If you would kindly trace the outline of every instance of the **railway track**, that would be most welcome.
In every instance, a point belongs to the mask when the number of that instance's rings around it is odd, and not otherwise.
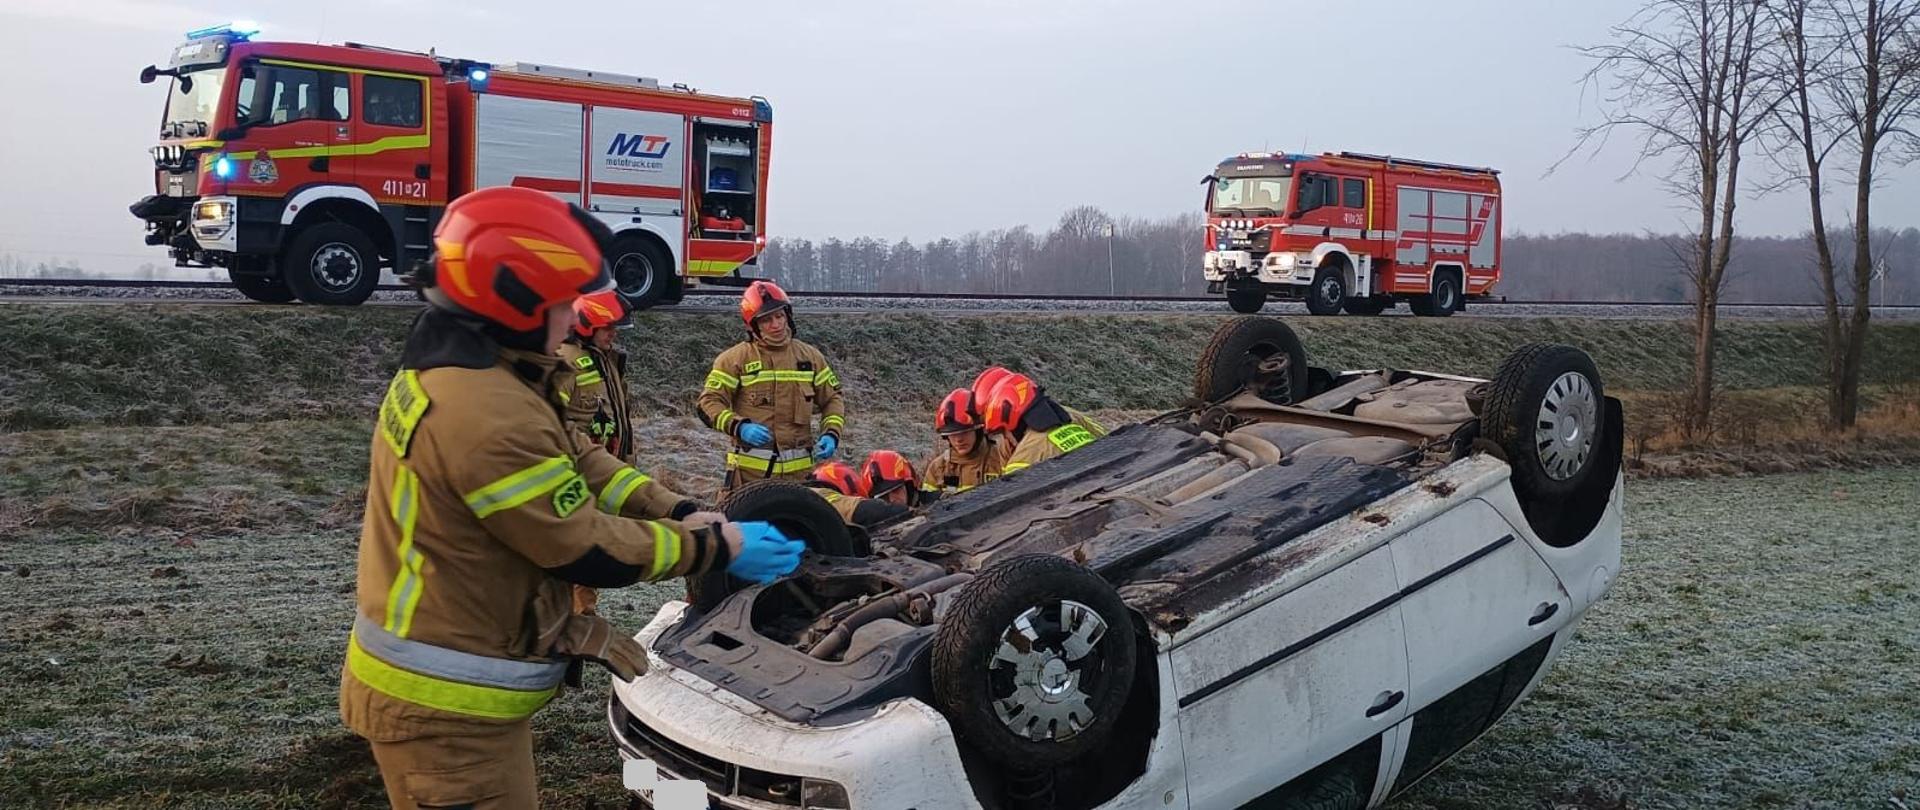
[[[1161,312],[1230,313],[1221,296],[1183,296],[1179,297],[955,293],[883,293],[832,291],[791,291],[793,298],[823,310],[861,312],[911,312],[943,314],[1046,312]],[[87,306],[133,304],[167,304],[201,306],[269,306],[247,301],[223,281],[73,279],[0,279],[0,304],[25,303]],[[1470,302],[1463,317],[1565,317],[1663,319],[1683,315],[1692,305],[1686,302],[1617,301],[1553,301],[1499,299]],[[1816,303],[1777,303],[1737,302],[1720,305],[1724,318],[1794,319],[1819,317],[1822,306]],[[709,288],[688,291],[684,303],[656,310],[668,314],[713,314],[733,312],[730,299],[738,294],[734,288]],[[400,285],[383,285],[368,306],[413,306],[415,297]],[[1920,305],[1875,306],[1874,316],[1897,320],[1920,319]],[[1300,314],[1305,309],[1298,303],[1275,302],[1264,311],[1277,314]],[[1397,308],[1387,315],[1407,316],[1406,310]]]

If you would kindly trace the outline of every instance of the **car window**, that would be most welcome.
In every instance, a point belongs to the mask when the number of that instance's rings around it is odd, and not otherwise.
[[[1369,804],[1378,774],[1383,746],[1380,736],[1375,736],[1256,799],[1244,806],[1285,810],[1364,810]]]
[[[1402,790],[1425,775],[1480,735],[1510,708],[1544,663],[1554,637],[1549,636],[1414,714],[1411,721],[1411,736],[1395,790]]]
[[[343,73],[280,65],[249,64],[242,69],[242,76],[236,97],[236,121],[245,126],[268,126],[303,120],[345,121],[351,109],[349,77]]]
[[[422,125],[424,84],[416,79],[368,75],[363,79],[363,120],[369,124],[417,129]]]

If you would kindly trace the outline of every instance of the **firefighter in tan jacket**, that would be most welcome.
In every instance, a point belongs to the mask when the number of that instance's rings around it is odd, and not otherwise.
[[[926,493],[958,493],[977,487],[999,473],[1011,453],[1011,444],[993,439],[986,431],[971,391],[963,388],[952,391],[940,404],[935,413],[935,430],[945,445],[926,465],[920,487]]]
[[[574,323],[570,334],[557,352],[561,363],[553,381],[566,424],[585,445],[599,446],[626,464],[638,466],[624,377],[628,357],[615,344],[617,329],[631,322],[617,290],[606,290],[578,297],[573,304]],[[682,519],[701,508],[694,499],[673,491],[642,473],[641,482],[629,498],[638,503],[642,517]],[[591,613],[597,609],[597,590],[577,584],[573,589],[574,612]]]
[[[359,552],[356,609],[341,677],[340,708],[346,726],[369,741],[393,807],[533,808],[537,801],[529,717],[555,696],[571,666],[593,659],[627,679],[645,670],[645,651],[603,619],[569,611],[569,583],[613,587],[718,569],[764,583],[793,570],[805,545],[762,523],[728,523],[718,515],[694,515],[686,522],[640,519],[639,473],[598,448],[582,446],[563,425],[551,386],[573,297],[608,285],[598,246],[607,234],[583,212],[548,195],[515,187],[475,191],[450,204],[435,235],[436,261],[420,276],[430,307],[416,320],[380,410],[372,442],[367,506]]]
[[[1024,375],[1012,373],[997,382],[987,399],[984,417],[985,429],[991,433],[1005,433],[1015,441],[1014,448],[998,475],[1007,475],[1081,448],[1106,434],[1106,430],[1096,422],[1055,402],[1035,383]]]
[[[743,293],[739,309],[751,338],[724,351],[715,360],[696,404],[707,425],[732,437],[733,446],[726,455],[727,490],[751,480],[772,478],[804,481],[816,463],[832,457],[846,421],[838,377],[818,350],[794,337],[795,327],[790,302],[783,290],[769,281],[754,281]],[[813,419],[820,414],[819,431],[816,435]]]

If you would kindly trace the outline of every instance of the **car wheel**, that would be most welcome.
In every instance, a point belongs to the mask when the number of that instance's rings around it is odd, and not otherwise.
[[[365,301],[377,288],[381,273],[375,246],[365,233],[347,223],[329,221],[315,223],[298,232],[281,256],[279,274],[293,294],[303,302],[322,305],[356,305]]]
[[[630,234],[615,240],[609,261],[615,285],[630,308],[636,311],[660,304],[668,294],[675,275],[670,260],[653,240],[636,234]]]
[[[1530,344],[1513,351],[1502,363],[1485,393],[1481,423],[1482,433],[1497,444],[1507,456],[1516,493],[1524,499],[1561,499],[1578,492],[1602,453],[1605,397],[1597,368],[1587,353],[1575,347],[1555,344]]]
[[[228,272],[229,278],[234,287],[247,298],[254,301],[266,303],[288,303],[294,300],[294,295],[282,277],[271,275],[241,273],[230,268]]]
[[[1243,314],[1254,314],[1261,310],[1267,298],[1267,292],[1264,287],[1256,285],[1246,285],[1242,286],[1230,286],[1226,292],[1228,303],[1233,311]]]
[[[1245,317],[1231,320],[1216,330],[1198,364],[1193,395],[1202,402],[1217,402],[1245,388],[1275,404],[1290,404],[1303,398],[1307,383],[1307,356],[1303,345],[1290,327],[1279,319],[1267,317]]]
[[[778,480],[753,481],[728,493],[717,507],[733,521],[768,521],[789,537],[803,539],[811,551],[824,555],[861,557],[870,553],[870,544],[855,536],[834,508],[815,490],[797,482]],[[731,577],[724,571],[712,571],[685,577],[687,600],[696,610],[708,611],[734,592],[749,586],[748,582]]]
[[[1384,296],[1349,297],[1342,306],[1348,314],[1359,316],[1372,316],[1379,315],[1392,305],[1392,299]]]
[[[1003,766],[1031,771],[1055,766],[1103,748],[1125,706],[1135,667],[1134,629],[1129,613],[1113,587],[1091,570],[1053,555],[1028,554],[994,563],[956,591],[935,637],[931,658],[935,702],[954,724],[958,734],[982,754]]]
[[[1313,315],[1334,315],[1338,314],[1347,298],[1347,290],[1342,271],[1339,267],[1323,267],[1316,273],[1306,299],[1307,310]]]

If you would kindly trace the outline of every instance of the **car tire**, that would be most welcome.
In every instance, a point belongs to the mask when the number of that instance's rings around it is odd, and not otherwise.
[[[1194,397],[1202,402],[1215,402],[1231,396],[1244,388],[1250,388],[1261,397],[1277,404],[1289,404],[1304,398],[1308,380],[1307,356],[1304,346],[1290,327],[1279,319],[1268,317],[1244,317],[1231,320],[1216,330],[1198,363],[1194,388]],[[1276,355],[1285,355],[1288,363],[1284,373],[1263,372],[1261,366]]]
[[[1321,267],[1315,275],[1306,297],[1306,305],[1309,312],[1315,315],[1338,315],[1347,298],[1348,292],[1341,268],[1335,266]]]
[[[814,489],[797,482],[771,479],[750,482],[729,492],[716,507],[732,521],[765,521],[773,524],[789,537],[803,539],[810,551],[831,556],[866,556],[870,551],[870,543],[861,542],[849,529],[835,509]],[[751,585],[720,570],[685,576],[687,601],[697,610],[710,610],[731,594]]]
[[[298,231],[281,255],[279,274],[293,295],[304,303],[333,306],[358,305],[370,297],[380,283],[381,271],[375,245],[364,232],[346,223],[327,221],[312,224]]]
[[[282,304],[294,301],[295,297],[283,278],[275,275],[251,274],[243,273],[229,268],[228,273],[230,281],[237,290],[248,299],[256,302]]]
[[[1347,298],[1343,305],[1343,309],[1347,314],[1359,316],[1377,316],[1393,305],[1392,298],[1382,296],[1369,296]]]
[[[1263,307],[1267,299],[1267,292],[1265,287],[1257,285],[1229,286],[1226,292],[1227,300],[1233,312],[1243,314],[1253,314],[1259,312]]]
[[[1481,432],[1505,453],[1516,493],[1524,500],[1559,500],[1578,492],[1602,455],[1606,418],[1606,402],[1600,376],[1592,359],[1577,347],[1555,344],[1528,344],[1507,355],[1488,386],[1482,404]]]
[[[1104,748],[1125,706],[1134,675],[1136,647],[1131,615],[1112,586],[1091,570],[1054,555],[1027,554],[994,563],[953,593],[932,645],[931,666],[934,701],[954,725],[958,735],[982,755],[1005,767],[1029,771],[1051,768]]]
[[[607,261],[617,288],[630,309],[636,311],[658,305],[668,296],[676,278],[671,259],[654,240],[638,233],[630,233],[615,239]]]

